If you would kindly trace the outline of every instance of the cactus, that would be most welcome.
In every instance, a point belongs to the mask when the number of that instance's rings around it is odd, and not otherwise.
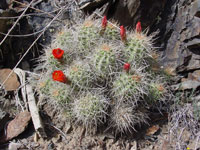
[[[142,65],[147,65],[148,63],[148,59],[153,57],[152,56],[153,44],[152,40],[155,35],[147,36],[143,33],[139,33],[135,32],[135,33],[129,36],[128,39],[127,44],[126,42],[124,56],[126,61],[131,63],[134,62],[137,66]]]
[[[81,94],[79,98],[75,100],[74,104],[73,113],[75,117],[77,122],[81,122],[87,128],[97,127],[98,124],[104,122],[106,117],[106,111],[108,104],[108,100],[102,95],[96,92],[84,92],[86,93]]]
[[[84,56],[88,55],[88,53],[90,53],[94,47],[96,45],[100,35],[99,35],[98,31],[99,32],[98,28],[95,26],[93,21],[92,20],[88,20],[84,22],[83,26],[80,26],[82,27],[77,30],[79,30],[78,35],[78,49],[77,53],[83,57],[84,59]]]
[[[56,103],[59,103],[63,105],[64,104],[69,104],[71,101],[71,88],[70,90],[69,85],[67,85],[61,82],[56,82],[52,79],[54,78],[49,78],[50,74],[49,76],[43,76],[43,78],[41,78],[37,86],[38,90],[41,94],[46,96],[46,97],[51,99],[52,101],[56,101]]]
[[[147,36],[146,33],[142,32],[141,23],[139,22],[135,31],[131,34],[122,26],[116,29],[115,25],[108,22],[105,16],[101,26],[99,20],[95,21],[87,19],[83,24],[79,22],[75,24],[69,29],[66,27],[57,34],[49,47],[45,48],[45,54],[40,58],[44,65],[39,64],[41,70],[42,67],[44,73],[40,80],[37,88],[49,101],[49,103],[56,103],[59,108],[66,112],[66,114],[76,122],[82,124],[88,129],[94,127],[98,128],[98,125],[110,122],[112,127],[118,131],[116,132],[127,132],[134,128],[135,124],[145,123],[148,117],[145,113],[138,111],[142,107],[152,108],[154,104],[158,103],[170,98],[171,94],[165,80],[165,76],[160,75],[160,72],[154,72],[153,66],[154,62],[153,49],[154,49],[152,40],[154,35]]]
[[[169,79],[168,79],[167,75],[163,74],[152,74],[152,77],[150,81],[149,79],[148,88],[148,92],[147,97],[146,99],[149,104],[154,104],[158,103],[157,104],[161,102],[166,102],[168,100],[173,98],[173,95],[170,89],[169,83]]]
[[[51,95],[50,97],[54,98],[52,99],[58,101],[56,102],[62,105],[67,105],[71,103],[72,101],[71,88],[70,90],[69,86],[66,86],[62,84],[58,83],[55,85],[54,83],[54,87],[57,87],[55,88],[51,88],[49,92]]]
[[[116,58],[117,56],[115,55],[116,53],[112,46],[111,46],[107,44],[103,44],[100,48],[98,48],[94,55],[91,58],[91,66],[92,64],[96,73],[97,74],[102,77],[105,78],[111,73],[117,71],[117,58]]]
[[[147,57],[145,56],[149,53],[146,48],[142,45],[141,44],[139,40],[132,38],[134,39],[131,39],[126,47],[125,52],[124,54],[127,62],[129,62],[136,61],[137,63],[138,65],[138,63],[141,64],[141,60],[142,61]]]
[[[38,83],[37,87],[39,92],[42,94],[46,95],[47,97],[49,95],[50,91],[51,87],[52,89],[53,84],[53,80],[49,79],[43,80],[45,79],[41,79]]]
[[[162,98],[165,91],[165,87],[161,84],[160,84],[153,83],[149,85],[149,92],[148,97],[151,101],[155,102],[161,99]]]
[[[139,74],[133,74],[121,73],[115,80],[113,83],[112,94],[113,92],[113,97],[115,97],[119,102],[120,104],[123,100],[123,102],[130,102],[135,104],[140,100],[141,100],[146,92],[146,88],[145,77]]]
[[[134,127],[139,124],[146,123],[148,118],[146,114],[138,111],[139,110],[135,109],[134,110],[135,106],[125,104],[121,104],[121,105],[114,106],[114,108],[111,115],[111,122],[110,126],[114,128],[115,128],[117,133],[125,133],[130,132],[130,134],[132,130],[134,130],[136,131]]]
[[[73,62],[69,68],[69,75],[68,75],[73,87],[77,89],[77,88],[80,89],[87,89],[92,88],[93,84],[94,79],[95,81],[95,77],[94,75],[90,69],[89,65],[86,63],[82,61],[75,61],[74,64]]]
[[[57,33],[52,42],[52,44],[54,47],[58,47],[62,49],[67,50],[70,46],[70,48],[73,47],[74,47],[73,42],[74,38],[73,40],[73,35],[72,31],[71,33],[72,29],[64,28],[64,29]]]
[[[120,40],[119,30],[115,27],[117,27],[117,24],[114,24],[108,23],[107,27],[104,34],[104,38],[107,40]]]

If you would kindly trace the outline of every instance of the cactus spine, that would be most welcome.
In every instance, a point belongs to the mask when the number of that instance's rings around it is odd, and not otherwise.
[[[98,124],[104,122],[106,117],[106,111],[108,103],[107,99],[102,95],[95,92],[86,92],[86,93],[81,94],[79,98],[75,100],[74,105],[73,113],[75,117],[77,122],[81,122],[87,128],[92,128],[94,125],[96,128]]]

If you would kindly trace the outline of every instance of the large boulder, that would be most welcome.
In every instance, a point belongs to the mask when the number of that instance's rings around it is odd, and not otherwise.
[[[162,45],[162,49],[164,50],[163,56],[162,63],[165,66],[169,66],[175,69],[179,73],[187,71],[193,71],[199,69],[200,69],[200,17],[200,0],[192,1],[194,0],[187,0],[189,1],[181,0],[177,1],[169,2],[167,3],[167,7],[163,13],[161,21],[158,25],[158,28],[159,26],[161,32],[160,36],[161,38],[159,39]]]

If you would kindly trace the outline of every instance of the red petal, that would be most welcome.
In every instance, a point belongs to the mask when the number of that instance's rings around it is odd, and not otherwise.
[[[64,52],[65,51],[59,48],[55,49],[54,50],[53,48],[52,53],[54,57],[54,58],[58,59],[62,59]]]
[[[52,75],[53,80],[65,83],[67,82],[67,78],[61,70],[57,70],[53,72]]]
[[[125,26],[120,26],[120,33],[122,41],[124,41],[126,38],[126,31],[124,27]]]
[[[102,28],[104,28],[105,29],[107,25],[107,17],[105,15],[102,21]]]
[[[129,63],[125,63],[124,66],[124,70],[127,70],[127,72],[130,68],[130,64]]]
[[[138,22],[136,26],[136,31],[139,33],[141,33],[142,29],[141,26],[141,22]]]

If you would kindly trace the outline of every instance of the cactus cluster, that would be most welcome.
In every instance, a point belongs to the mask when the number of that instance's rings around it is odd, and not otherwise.
[[[107,22],[106,15],[103,19],[102,24],[100,19],[96,20],[88,19],[84,22],[80,22],[70,28],[65,28],[55,36],[50,46],[45,49],[45,54],[41,58],[42,65],[43,72],[37,86],[38,92],[42,95],[50,99],[49,103],[53,101],[61,108],[69,111],[72,122],[84,125],[88,130],[93,127],[97,128],[100,125],[109,124],[109,128],[113,129],[117,132],[128,132],[135,128],[135,125],[146,123],[149,115],[141,112],[141,108],[150,107],[154,104],[166,100],[169,94],[169,90],[166,83],[164,75],[154,71],[151,67],[150,62],[154,62],[152,55],[154,51],[153,46],[153,40],[152,36],[147,36],[142,30],[140,22],[136,25],[136,29],[132,33],[127,31],[122,25],[119,29],[117,24]]]

